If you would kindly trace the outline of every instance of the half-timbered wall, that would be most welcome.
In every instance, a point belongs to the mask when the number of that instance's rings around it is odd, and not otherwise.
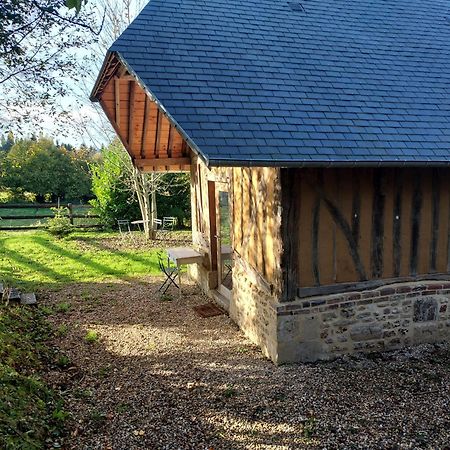
[[[217,287],[217,258],[216,254],[217,250],[215,212],[215,182],[219,181],[229,184],[231,177],[231,169],[227,168],[215,168],[210,170],[198,156],[192,156],[191,173],[191,199],[192,221],[192,233],[193,243],[196,248],[205,255],[202,265],[195,267],[191,267],[191,276],[203,287],[206,292]]]
[[[279,170],[272,168],[234,168],[232,184],[233,238],[234,252],[243,259],[270,284],[279,288],[281,283],[280,274],[280,265],[279,256],[281,251],[280,232],[281,221],[280,210],[280,199]]]
[[[277,325],[276,306],[282,287],[280,257],[282,249],[280,232],[281,224],[279,169],[271,168],[216,168],[208,169],[199,158],[193,157],[191,169],[192,207],[192,225],[194,245],[205,254],[203,264],[190,268],[191,275],[208,293],[217,288],[217,242],[215,189],[228,189],[230,201],[231,240],[234,265],[232,273],[233,281],[232,297],[228,306],[230,315],[252,341],[261,346],[265,354],[273,360],[277,360]]]
[[[280,256],[281,252],[280,229],[281,225],[280,200],[279,170],[272,168],[215,168],[209,169],[195,156],[191,168],[191,190],[192,222],[194,243],[209,253],[211,270],[218,270],[214,265],[215,237],[217,233],[215,226],[215,196],[216,182],[226,184],[230,195],[231,225],[231,239],[234,255],[242,259],[251,271],[252,270],[274,289],[281,290]]]
[[[355,288],[377,286],[385,280],[409,280],[449,273],[449,211],[450,173],[447,169],[419,168],[356,168],[352,169],[283,169],[282,174],[283,179],[284,235],[286,253],[284,263],[286,286],[285,300],[292,300],[296,296],[301,296],[347,291]]]

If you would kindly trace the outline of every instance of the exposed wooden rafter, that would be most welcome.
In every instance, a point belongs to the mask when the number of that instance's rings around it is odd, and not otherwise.
[[[124,78],[126,76],[127,70],[125,66],[121,65],[120,66],[117,71],[117,76],[120,78]],[[134,81],[135,81],[134,77],[133,80]]]
[[[157,113],[156,124],[156,129],[155,133],[156,133],[155,143],[154,154],[154,158],[159,158],[159,152],[160,138],[161,132],[160,134],[161,127],[162,115],[159,109],[158,109]]]
[[[130,148],[133,148],[134,144],[135,128],[134,130],[135,120],[135,106],[136,86],[136,82],[131,80],[129,87],[129,103],[128,126],[128,141]]]
[[[190,169],[190,148],[171,119],[141,86],[136,78],[132,77],[124,67],[120,66],[116,68],[114,73],[106,84],[98,99],[108,118],[131,157],[135,165],[144,171],[156,170],[161,171],[185,171]]]
[[[120,80],[118,77],[114,77],[114,88],[115,108],[115,121],[118,127],[120,127]]]
[[[187,156],[188,154],[188,148],[187,144],[185,140],[184,141],[183,139],[182,144],[181,150],[182,156]]]
[[[146,148],[145,144],[147,139],[149,128],[149,124],[150,110],[151,102],[147,95],[145,97],[144,115],[143,124],[143,130],[141,144],[141,158],[144,159],[146,158]]]
[[[104,101],[100,99],[100,104],[112,126],[113,126],[114,130],[120,139],[122,143],[126,149],[130,154],[131,156],[131,151],[127,141],[123,136],[119,127],[116,123],[115,119],[111,113],[110,114],[109,106]]]
[[[99,100],[106,87],[120,66],[122,65],[115,55],[109,55],[105,61],[103,65],[102,71],[100,76],[95,84],[94,88],[91,95],[91,100]]]
[[[167,152],[169,159],[172,155],[172,151],[173,133],[172,126],[170,123],[169,125],[168,139],[167,148]]]

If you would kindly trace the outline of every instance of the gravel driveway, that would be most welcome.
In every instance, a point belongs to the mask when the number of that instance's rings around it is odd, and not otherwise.
[[[48,380],[66,393],[66,407],[73,415],[64,448],[89,450],[176,449],[222,449],[387,448],[450,448],[450,351],[447,345],[434,345],[366,357],[353,357],[326,363],[275,367],[249,342],[226,315],[206,319],[198,317],[191,307],[208,301],[194,285],[186,286],[182,298],[175,292],[171,298],[160,298],[155,292],[161,281],[153,278],[139,281],[70,285],[57,292],[43,293],[44,302],[58,311],[52,318],[59,333],[56,344],[71,359],[66,368],[48,373]],[[97,332],[98,339],[88,343],[84,337],[89,330]]]

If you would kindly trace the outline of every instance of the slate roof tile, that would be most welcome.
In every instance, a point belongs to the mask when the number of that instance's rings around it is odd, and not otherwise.
[[[337,163],[395,163],[407,162],[440,163],[450,160],[450,22],[444,18],[450,14],[449,0],[387,0],[376,2],[372,0],[300,0],[305,11],[293,11],[286,0],[151,0],[138,17],[110,48],[119,55],[159,101],[212,165],[230,162],[244,165],[258,161],[269,164],[301,164],[310,162]]]

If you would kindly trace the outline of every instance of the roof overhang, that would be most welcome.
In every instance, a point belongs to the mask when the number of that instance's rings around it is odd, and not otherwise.
[[[99,102],[109,121],[132,159],[134,165],[142,171],[189,171],[192,152],[199,154],[208,163],[194,143],[127,63],[118,52],[108,52],[90,96],[91,101]]]

